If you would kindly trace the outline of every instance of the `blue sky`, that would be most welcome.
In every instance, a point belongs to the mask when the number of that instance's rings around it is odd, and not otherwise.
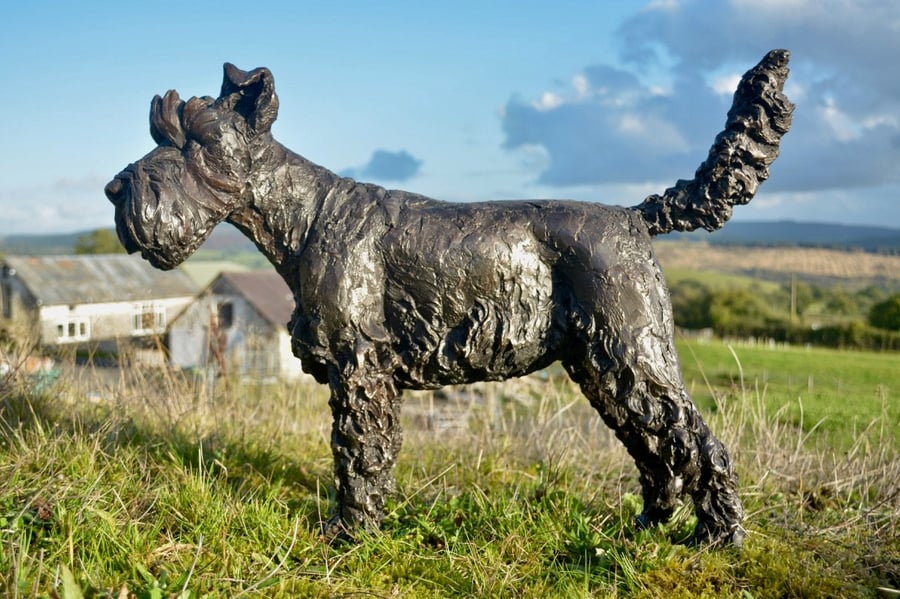
[[[755,64],[770,48],[783,47],[792,51],[792,74],[787,90],[796,105],[795,121],[769,179],[753,203],[734,212],[738,220],[793,219],[900,227],[900,6],[895,0],[588,1],[400,2],[218,2],[22,2],[4,8],[0,43],[4,92],[0,96],[0,234],[78,231],[112,225],[112,208],[103,197],[102,186],[121,168],[153,149],[147,123],[151,96],[176,88],[182,97],[218,94],[225,60],[245,69],[267,65],[274,74],[281,112],[273,130],[278,140],[309,159],[342,174],[451,201],[524,198],[573,198],[630,206],[693,174],[723,123],[737,76]]]

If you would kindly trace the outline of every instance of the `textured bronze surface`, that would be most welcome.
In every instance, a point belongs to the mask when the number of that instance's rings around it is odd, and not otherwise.
[[[158,147],[117,175],[105,188],[115,207],[118,235],[128,251],[138,251],[158,268],[173,268],[191,254],[221,220],[230,221],[257,245],[289,285],[297,303],[289,326],[295,351],[305,370],[330,387],[338,506],[326,530],[335,534],[382,521],[385,498],[394,488],[393,467],[402,442],[399,421],[401,390],[516,377],[559,361],[630,452],[639,469],[644,501],[642,525],[667,520],[682,495],[692,497],[698,518],[695,541],[741,543],[743,513],[731,459],[722,444],[711,434],[685,389],[674,344],[672,314],[667,289],[650,242],[651,236],[675,230],[721,227],[735,204],[748,203],[777,155],[780,138],[788,129],[793,107],[782,93],[789,53],[775,49],[742,78],[724,129],[692,181],[684,181],[632,208],[558,200],[451,203],[342,178],[283,147],[269,133],[279,107],[272,76],[264,67],[245,72],[227,63],[220,97],[181,101],[174,90],[152,100],[150,130]]]

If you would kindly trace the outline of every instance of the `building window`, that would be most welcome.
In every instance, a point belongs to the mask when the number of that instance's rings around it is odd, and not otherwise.
[[[136,305],[133,317],[133,329],[136,334],[144,334],[161,333],[165,331],[166,325],[166,314],[164,306],[154,303]]]
[[[70,318],[62,321],[57,324],[57,342],[70,342],[85,341],[89,339],[90,335],[90,324],[88,319],[84,318]]]
[[[218,326],[223,329],[231,328],[234,322],[234,304],[230,301],[223,301],[217,305],[217,318]]]

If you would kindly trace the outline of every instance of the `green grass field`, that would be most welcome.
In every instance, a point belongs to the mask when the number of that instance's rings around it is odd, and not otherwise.
[[[740,289],[755,289],[768,293],[777,291],[782,285],[773,281],[769,281],[744,275],[714,271],[677,268],[665,268],[665,274],[668,285],[673,285],[686,280],[697,282],[712,291]]]
[[[900,354],[888,352],[837,351],[819,348],[738,344],[730,345],[718,342],[704,343],[682,341],[678,345],[686,385],[699,405],[711,410],[717,406],[716,398],[762,401],[768,414],[777,414],[780,420],[794,424],[806,431],[816,430],[827,434],[815,436],[810,439],[838,450],[851,446],[864,428],[875,422],[884,427],[884,434],[896,444],[900,441]]]
[[[354,545],[329,546],[319,536],[319,522],[329,513],[332,493],[327,396],[320,386],[218,381],[215,387],[162,372],[127,369],[104,384],[65,376],[40,394],[9,378],[0,389],[0,593],[10,597],[570,597],[880,597],[900,590],[900,456],[897,433],[898,355],[751,347],[686,341],[678,343],[687,381],[717,435],[732,449],[740,475],[749,536],[742,551],[686,547],[678,543],[690,533],[694,517],[686,507],[667,526],[635,531],[631,520],[641,509],[636,470],[628,456],[568,381],[553,374],[476,387],[470,402],[441,407],[430,393],[411,394],[404,411],[405,444],[397,471],[399,492],[381,531],[364,533]]]

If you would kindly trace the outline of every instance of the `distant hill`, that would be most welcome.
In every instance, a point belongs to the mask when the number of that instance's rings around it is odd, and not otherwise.
[[[654,241],[655,251],[670,283],[687,274],[692,278],[698,273],[723,273],[783,284],[795,279],[823,287],[838,285],[846,289],[861,289],[873,286],[892,293],[900,290],[900,253],[891,254],[816,247],[790,246],[747,246],[707,243],[696,243],[659,236]],[[714,280],[723,280],[717,276]]]
[[[257,251],[256,246],[236,228],[228,223],[223,223],[216,227],[210,236],[200,248],[207,250],[214,250],[226,252],[233,251],[239,252],[248,251]]]
[[[758,246],[796,246],[862,250],[870,252],[895,254],[900,253],[900,229],[895,228],[788,221],[746,222],[739,221],[728,223],[724,229],[711,233],[702,230],[689,233],[677,233],[666,237],[694,241],[704,241],[712,244]]]
[[[74,233],[52,234],[23,234],[11,235],[0,238],[0,253],[27,255],[48,255],[71,254],[77,239],[86,232],[76,232]]]
[[[82,231],[78,232],[54,234],[19,234],[0,237],[0,253],[27,255],[48,255],[71,254],[78,238],[91,231]],[[255,251],[255,246],[234,227],[226,223],[216,228],[206,242],[200,247],[210,250],[225,251]]]
[[[787,221],[753,222],[729,222],[725,228],[711,234],[701,230],[688,233],[676,233],[665,237],[675,240],[703,241],[714,245],[777,246],[794,246],[860,250],[877,253],[900,254],[900,229],[896,228]],[[45,255],[71,253],[77,238],[88,231],[71,233],[43,235],[11,235],[0,238],[0,253]],[[255,246],[231,225],[226,224],[218,226],[201,248],[221,253],[256,251]]]

